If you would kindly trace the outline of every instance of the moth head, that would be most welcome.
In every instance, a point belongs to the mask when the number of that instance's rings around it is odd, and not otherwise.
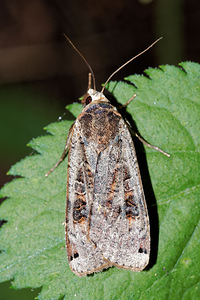
[[[89,88],[87,91],[87,92],[84,96],[81,102],[84,107],[87,105],[88,105],[92,102],[97,101],[97,102],[101,101],[105,101],[108,102],[107,98],[105,97],[103,93],[99,92],[94,89]]]

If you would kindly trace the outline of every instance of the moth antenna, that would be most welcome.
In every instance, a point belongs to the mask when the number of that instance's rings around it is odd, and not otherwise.
[[[64,33],[63,34],[68,41],[74,49],[80,56],[84,61],[89,69],[91,74],[90,77],[90,86],[91,84],[91,77],[92,75],[93,82],[94,90],[96,90],[95,78],[94,73],[90,65],[87,61],[85,57],[83,55],[76,47],[72,42],[68,36]],[[88,84],[89,86],[89,83]]]
[[[88,75],[88,90],[91,89],[92,74],[90,72]]]
[[[102,94],[106,86],[112,77],[123,68],[128,64],[139,56],[146,52],[147,51],[152,47],[160,40],[163,38],[161,37],[159,38],[144,50],[135,56],[133,57],[125,63],[112,73],[106,81],[101,91]]]

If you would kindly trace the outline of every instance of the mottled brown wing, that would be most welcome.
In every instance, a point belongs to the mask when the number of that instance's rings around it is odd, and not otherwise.
[[[86,150],[81,131],[80,124],[77,120],[74,125],[69,149],[68,166],[67,193],[66,222],[66,242],[69,265],[72,271],[79,276],[85,276],[90,273],[97,272],[109,267],[111,264],[104,259],[100,249],[96,246],[89,236],[90,218],[91,207],[93,202],[94,171],[93,167],[97,161],[97,152],[92,147],[90,150]],[[89,160],[86,152],[90,152]],[[91,164],[91,159],[93,160],[93,164]]]
[[[94,181],[94,196],[91,215],[90,230],[89,234],[91,239],[95,244],[106,260],[119,268],[130,269],[134,271],[141,271],[149,263],[150,243],[149,221],[138,164],[134,147],[131,136],[123,120],[124,119],[120,119],[119,124],[119,130],[111,144],[98,155]]]
[[[148,263],[149,259],[150,245],[149,222],[143,190],[136,156],[131,136],[123,120],[118,112],[109,103],[94,103],[85,109],[75,122],[73,129],[69,151],[67,195],[66,226],[66,240],[69,264],[73,272],[80,276],[84,276],[90,273],[97,272],[114,265],[120,268],[130,269],[134,271],[141,271]]]

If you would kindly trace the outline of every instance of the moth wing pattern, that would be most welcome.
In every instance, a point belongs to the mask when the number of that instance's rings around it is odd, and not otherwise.
[[[90,273],[97,272],[114,265],[120,268],[129,269],[135,271],[141,271],[149,263],[150,243],[149,220],[137,161],[133,142],[129,131],[124,121],[121,116],[111,104],[103,104],[101,102],[92,104],[85,108],[74,124],[69,150],[67,196],[66,221],[66,240],[69,264],[71,269],[76,275],[85,276]]]
[[[150,234],[149,221],[145,199],[137,160],[134,145],[130,133],[122,119],[119,120],[119,134],[116,138],[115,143],[108,147],[104,156],[108,158],[108,170],[106,170],[107,177],[103,173],[105,185],[100,188],[105,191],[104,195],[95,193],[94,199],[93,210],[91,218],[90,237],[100,249],[105,259],[119,268],[130,269],[134,271],[142,271],[149,262],[150,246]],[[95,180],[95,188],[99,187],[102,176],[97,173]],[[97,169],[104,165],[103,159],[98,161]],[[102,227],[104,230],[102,235]]]
[[[86,160],[85,153],[85,147],[80,132],[80,125],[75,122],[71,139],[71,143],[69,149],[67,188],[66,222],[66,243],[69,265],[74,273],[79,276],[85,276],[91,273],[100,271],[111,266],[110,263],[105,261],[100,251],[89,238],[87,234],[88,230],[88,217],[91,205],[93,200],[91,191],[88,191],[92,188],[93,180],[89,164],[85,167]]]

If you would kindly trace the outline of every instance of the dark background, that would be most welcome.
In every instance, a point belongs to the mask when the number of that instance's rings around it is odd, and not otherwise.
[[[126,76],[135,73],[141,74],[147,67],[157,67],[162,64],[176,64],[186,60],[199,62],[200,56],[200,41],[199,37],[200,23],[200,0],[194,0],[102,0],[96,1],[88,0],[84,1],[78,0],[69,1],[59,0],[52,1],[46,0],[0,0],[0,169],[0,186],[12,179],[5,175],[12,164],[29,154],[32,150],[25,146],[32,138],[44,134],[43,127],[49,123],[55,121],[60,117],[65,118],[64,108],[67,104],[77,101],[79,97],[85,93],[87,86],[87,78],[88,70],[84,63],[62,35],[66,33],[90,63],[94,71],[98,90],[113,71],[126,61],[144,49],[160,36],[164,37],[157,45],[119,72],[112,80],[121,80]],[[0,284],[0,300],[11,299],[34,299],[38,291],[25,290],[19,291],[9,290],[10,283]]]

